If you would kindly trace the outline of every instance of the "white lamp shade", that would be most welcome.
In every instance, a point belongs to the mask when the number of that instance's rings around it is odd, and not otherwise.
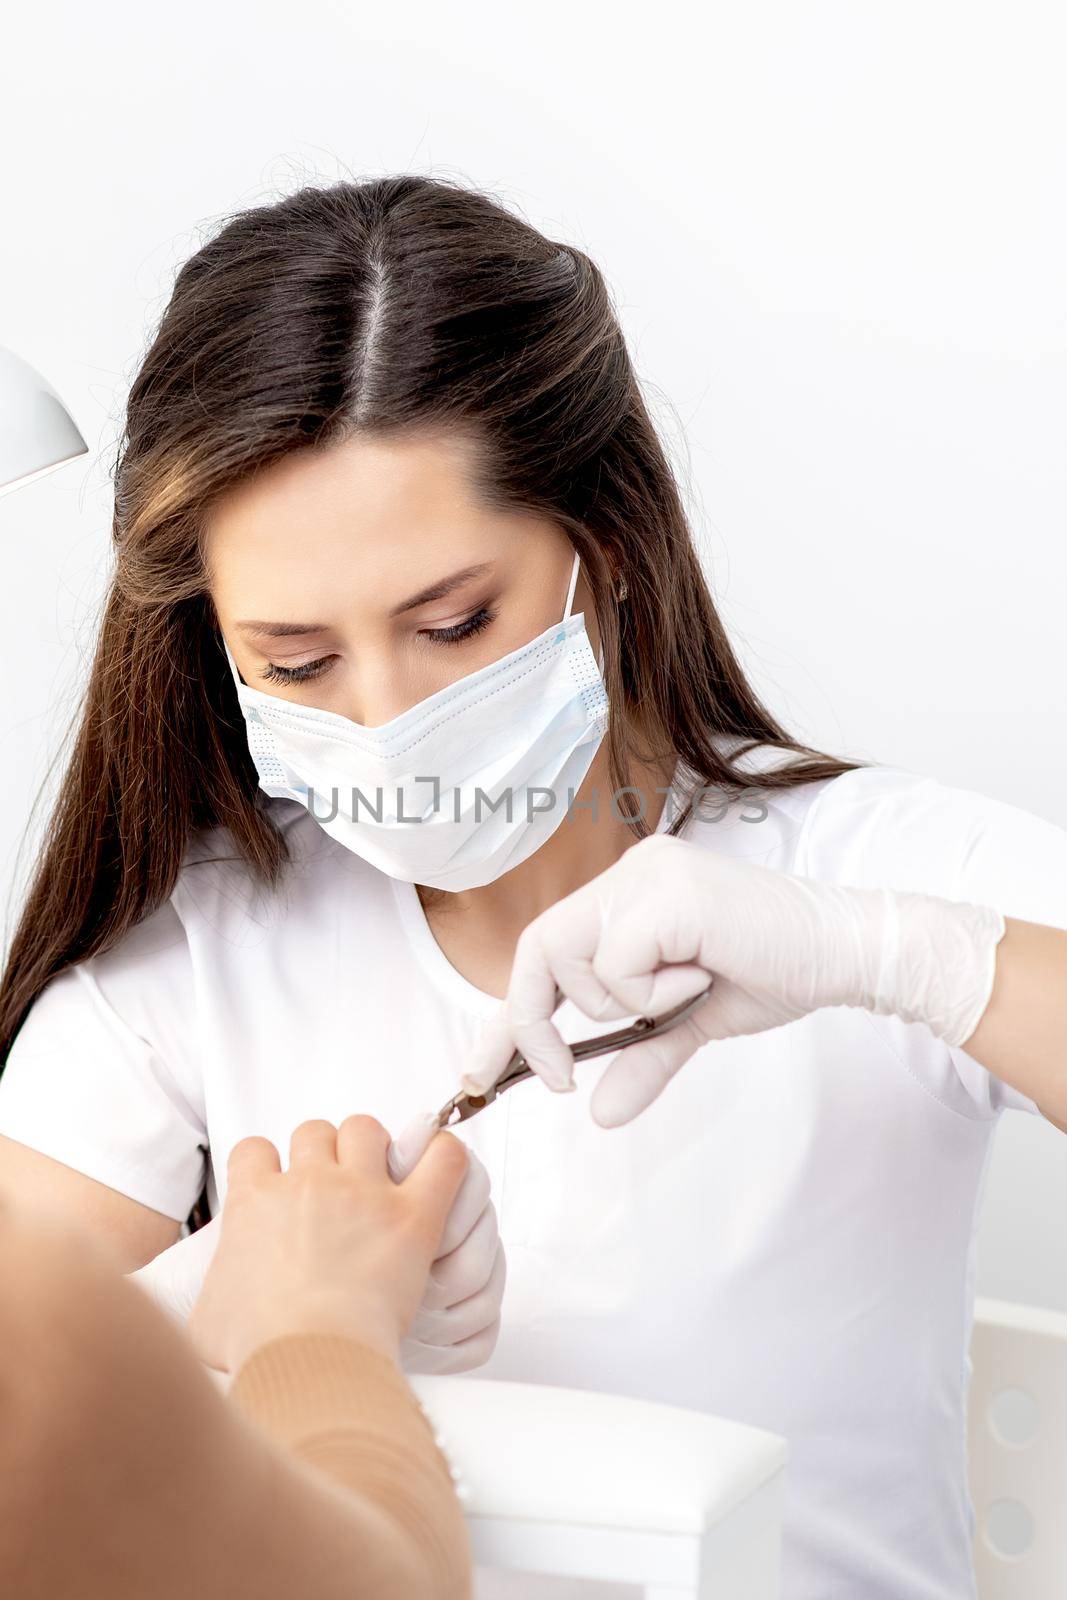
[[[40,373],[9,349],[0,346],[0,496],[87,452],[88,447],[79,430],[57,394]]]

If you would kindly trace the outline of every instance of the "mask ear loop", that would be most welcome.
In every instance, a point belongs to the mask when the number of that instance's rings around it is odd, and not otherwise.
[[[220,628],[219,634],[235,685],[239,688],[247,686],[242,678],[227,641]]]
[[[577,579],[580,557],[579,553],[576,549],[572,567],[572,571],[563,620],[565,621],[569,618]],[[598,651],[598,671],[603,675],[604,665],[604,654],[602,641]]]
[[[569,618],[577,580],[580,557],[577,549],[575,552],[563,619],[565,622]]]

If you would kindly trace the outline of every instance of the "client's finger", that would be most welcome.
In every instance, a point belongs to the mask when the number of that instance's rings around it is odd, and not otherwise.
[[[311,1119],[300,1124],[293,1131],[290,1138],[289,1167],[294,1169],[308,1163],[336,1160],[336,1128],[332,1123],[321,1119]]]
[[[386,1176],[386,1154],[389,1144],[389,1133],[377,1119],[365,1114],[353,1114],[344,1119],[337,1130],[336,1141],[336,1156],[340,1165],[357,1167],[376,1176]]]
[[[451,1133],[441,1131],[434,1136],[421,1160],[401,1187],[436,1246],[442,1236],[447,1217],[468,1170],[469,1154],[467,1147]]]
[[[235,1181],[281,1172],[281,1166],[279,1152],[272,1142],[262,1136],[249,1136],[238,1141],[230,1151],[227,1164],[228,1182],[232,1186]]]

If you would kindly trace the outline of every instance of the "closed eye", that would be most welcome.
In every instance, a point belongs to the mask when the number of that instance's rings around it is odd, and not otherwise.
[[[445,627],[418,630],[421,635],[439,644],[455,644],[470,638],[486,629],[498,614],[489,606],[483,606],[459,623]],[[295,667],[286,667],[276,663],[268,663],[260,675],[263,680],[287,686],[306,682],[321,676],[330,668],[334,656],[325,656]]]
[[[320,676],[329,667],[333,657],[327,656],[290,668],[270,662],[259,675],[266,681],[287,685],[301,683]]]
[[[420,634],[439,643],[456,643],[469,638],[482,631],[495,619],[497,612],[488,606],[482,606],[470,616],[457,624],[435,629],[418,629]]]

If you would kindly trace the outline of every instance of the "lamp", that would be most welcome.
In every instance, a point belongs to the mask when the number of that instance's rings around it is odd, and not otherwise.
[[[26,484],[88,451],[88,446],[72,418],[55,391],[39,372],[9,349],[0,346],[0,496]]]

